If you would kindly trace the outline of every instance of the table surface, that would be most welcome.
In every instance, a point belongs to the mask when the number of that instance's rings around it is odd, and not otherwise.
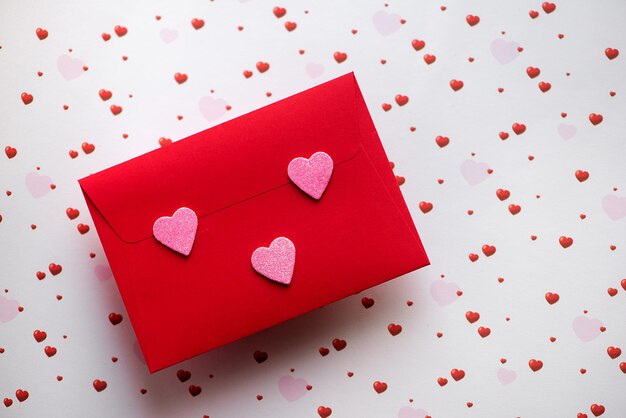
[[[626,417],[626,336],[626,226],[625,57],[608,47],[626,53],[625,2],[559,1],[554,9],[539,1],[419,1],[378,2],[374,1],[193,1],[85,2],[73,0],[59,4],[41,1],[5,2],[0,5],[0,149],[0,290],[0,400],[0,417],[318,417],[332,411],[331,417],[545,417]],[[260,333],[151,375],[142,360],[132,329],[76,180],[82,177],[333,78],[354,70],[432,265]],[[121,313],[123,320],[112,326],[108,314]],[[52,275],[49,263],[62,265],[62,273]],[[345,349],[334,349],[334,339],[346,340]],[[266,361],[256,362],[255,351],[268,353]],[[78,218],[68,219],[67,208],[77,208]],[[261,73],[256,62],[269,63],[269,69]],[[344,62],[337,62],[335,52],[347,54]]]

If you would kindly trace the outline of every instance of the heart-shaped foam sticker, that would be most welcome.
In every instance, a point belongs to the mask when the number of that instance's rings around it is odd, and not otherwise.
[[[198,218],[194,211],[185,207],[181,207],[175,211],[171,217],[165,216],[156,220],[153,226],[153,235],[159,242],[171,249],[183,255],[188,256],[191,251],[194,242],[198,224]]]
[[[302,157],[295,158],[288,164],[288,175],[292,182],[298,186],[303,191],[315,199],[319,200],[327,187],[333,171],[333,161],[331,157],[324,152],[315,152],[309,159]]]
[[[271,280],[288,285],[292,279],[295,263],[295,246],[292,241],[285,237],[278,237],[272,241],[269,247],[260,247],[255,250],[251,257],[252,266],[257,272]]]

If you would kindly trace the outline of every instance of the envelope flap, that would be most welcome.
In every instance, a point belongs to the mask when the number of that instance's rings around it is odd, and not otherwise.
[[[160,216],[169,216],[180,207],[190,207],[201,218],[289,183],[287,164],[295,157],[308,157],[320,150],[330,155],[336,165],[355,156],[359,150],[360,136],[357,120],[355,95],[357,93],[354,75],[350,73],[181,140],[79,180],[80,186],[121,239],[129,244],[151,237],[153,224]]]

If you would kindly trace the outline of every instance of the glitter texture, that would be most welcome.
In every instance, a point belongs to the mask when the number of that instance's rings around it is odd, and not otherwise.
[[[198,223],[198,218],[194,211],[185,207],[181,207],[175,211],[172,217],[162,217],[156,220],[153,226],[153,234],[156,239],[164,245],[173,250],[186,256],[190,253],[194,242]]]
[[[288,176],[299,188],[312,197],[316,199],[320,199],[326,188],[331,177],[333,169],[333,160],[329,155],[323,152],[316,152],[308,159],[301,157],[296,158],[291,161],[288,166]]]
[[[260,247],[255,250],[252,255],[251,260],[253,268],[260,274],[274,281],[288,285],[292,279],[295,262],[295,247],[292,241],[285,237],[278,237],[272,241],[269,247]]]

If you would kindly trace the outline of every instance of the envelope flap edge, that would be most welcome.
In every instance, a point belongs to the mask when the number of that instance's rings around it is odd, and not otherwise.
[[[356,94],[356,80],[352,72],[195,134],[159,149],[154,150],[79,180],[79,184],[121,240],[127,243],[135,243],[150,238],[154,221],[162,216],[168,216],[182,206],[190,207],[201,218],[219,210],[288,184],[287,165],[295,157],[308,157],[318,151],[324,151],[333,157],[335,165],[353,158],[360,150]]]

